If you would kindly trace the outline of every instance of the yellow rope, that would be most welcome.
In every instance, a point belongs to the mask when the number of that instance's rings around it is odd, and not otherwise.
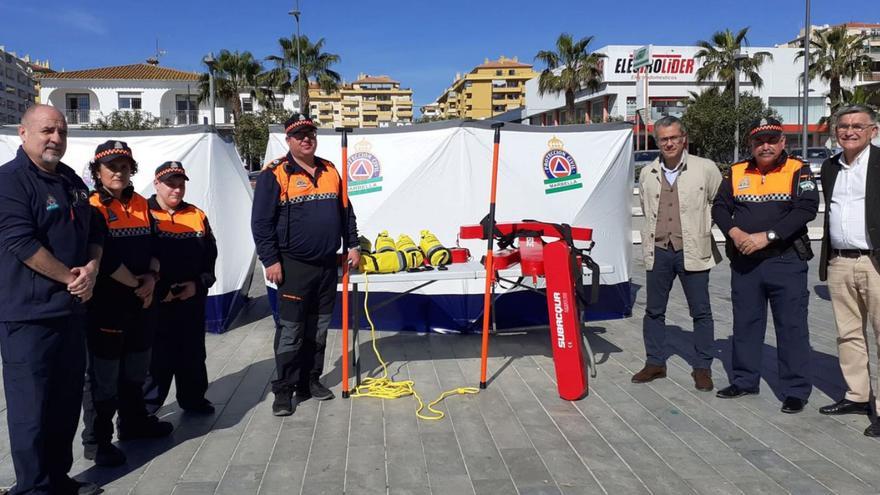
[[[365,314],[370,326],[372,349],[382,368],[381,376],[376,378],[370,377],[365,378],[360,386],[356,386],[350,397],[370,397],[384,399],[395,399],[411,395],[415,398],[418,403],[416,414],[418,418],[426,420],[440,420],[445,417],[445,413],[432,407],[448,397],[454,395],[476,394],[480,391],[474,387],[460,387],[443,392],[439,397],[426,406],[414,388],[416,383],[412,380],[394,381],[388,378],[387,364],[380,355],[377,345],[376,330],[368,309],[369,285],[368,275],[364,273],[365,286],[364,305]],[[434,416],[430,416],[422,413],[426,407]]]

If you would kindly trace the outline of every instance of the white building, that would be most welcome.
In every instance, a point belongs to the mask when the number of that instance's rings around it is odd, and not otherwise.
[[[607,55],[602,61],[603,80],[597,92],[586,90],[576,94],[577,122],[602,122],[610,119],[636,122],[637,73],[632,69],[632,53],[640,46],[630,45],[609,45],[595,51]],[[694,46],[653,46],[651,50],[651,64],[648,70],[650,113],[647,130],[653,132],[652,122],[664,115],[681,115],[684,110],[684,102],[692,92],[698,93],[709,87],[722,85],[717,81],[697,82],[696,73],[702,62],[694,57],[701,48]],[[740,91],[753,93],[778,112],[784,125],[789,144],[793,147],[799,146],[801,129],[801,97],[803,90],[799,81],[803,70],[803,59],[796,59],[798,48],[783,48],[747,47],[742,50],[746,54],[765,50],[773,55],[772,60],[766,60],[759,70],[764,83],[761,89],[754,88],[745,76],[740,82]],[[525,122],[538,125],[550,125],[565,122],[565,109],[564,94],[538,96],[538,77],[526,82]],[[815,79],[810,84],[809,112],[808,128],[812,145],[820,145],[828,135],[827,125],[817,125],[821,117],[829,115],[825,96],[829,89],[827,83]],[[644,132],[644,127],[639,125],[638,131]]]
[[[199,82],[200,74],[172,69],[152,64],[133,64],[129,65],[53,73],[43,76],[41,80],[40,98],[42,102],[63,110],[71,127],[91,124],[115,111],[142,111],[160,119],[160,125],[171,126],[206,124],[210,123],[210,112],[208,102],[198,104]],[[226,123],[225,110],[218,107],[215,111],[216,123]]]
[[[278,107],[290,113],[299,112],[299,96],[293,93],[289,94],[274,94]],[[239,94],[243,113],[257,113],[266,110],[256,99],[252,97],[249,91]],[[294,92],[297,90],[294,88]]]

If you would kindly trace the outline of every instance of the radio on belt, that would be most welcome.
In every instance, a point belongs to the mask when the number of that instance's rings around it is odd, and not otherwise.
[[[499,250],[494,253],[494,267],[497,271],[519,263],[523,277],[529,277],[536,281],[539,276],[545,278],[550,332],[559,396],[566,400],[579,400],[588,394],[588,367],[592,367],[594,360],[587,343],[586,350],[582,330],[581,316],[583,305],[595,302],[598,296],[599,280],[599,267],[588,254],[592,246],[592,229],[528,220],[516,223],[498,223],[491,234],[496,238]],[[461,226],[460,239],[488,239],[488,226],[485,220],[482,225]],[[592,272],[591,294],[588,301],[583,285],[584,266]],[[575,246],[574,241],[589,241],[590,247],[583,249]],[[557,239],[547,242],[543,241],[545,237]],[[498,278],[497,272],[492,275],[497,282]],[[527,289],[535,289],[516,283]]]

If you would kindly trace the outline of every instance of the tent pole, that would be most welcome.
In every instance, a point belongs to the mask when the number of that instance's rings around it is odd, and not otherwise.
[[[342,398],[350,398],[349,385],[349,286],[350,269],[347,259],[347,251],[346,247],[349,228],[349,217],[348,213],[349,203],[347,190],[348,164],[347,136],[351,129],[346,127],[340,127],[335,130],[341,133],[341,160],[340,169],[342,181],[342,200],[344,219],[342,238],[343,261],[342,266],[342,283],[343,287],[342,298],[342,347],[341,351],[342,361]]]
[[[496,122],[491,126],[494,130],[492,168],[491,181],[490,202],[488,218],[488,226],[486,234],[487,240],[487,249],[485,265],[485,280],[484,303],[482,334],[481,365],[481,370],[479,388],[484,390],[487,386],[487,369],[489,326],[492,315],[491,310],[492,304],[492,288],[494,280],[494,259],[493,255],[494,241],[496,194],[500,137],[501,127],[505,126],[503,122]]]

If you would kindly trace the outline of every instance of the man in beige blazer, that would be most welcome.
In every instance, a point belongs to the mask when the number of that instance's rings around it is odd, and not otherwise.
[[[641,236],[647,280],[646,286],[647,300],[643,326],[646,360],[645,367],[632,377],[633,383],[646,383],[666,376],[666,360],[669,354],[665,346],[666,336],[665,317],[668,299],[674,280],[678,277],[684,291],[693,323],[694,354],[691,358],[695,387],[702,391],[711,391],[714,387],[710,370],[713,357],[714,325],[708,288],[709,271],[721,258],[711,234],[711,205],[722,179],[715,162],[688,154],[686,129],[680,119],[668,115],[654,123],[654,136],[662,154],[659,158],[641,170],[639,184],[640,201],[644,214]]]

